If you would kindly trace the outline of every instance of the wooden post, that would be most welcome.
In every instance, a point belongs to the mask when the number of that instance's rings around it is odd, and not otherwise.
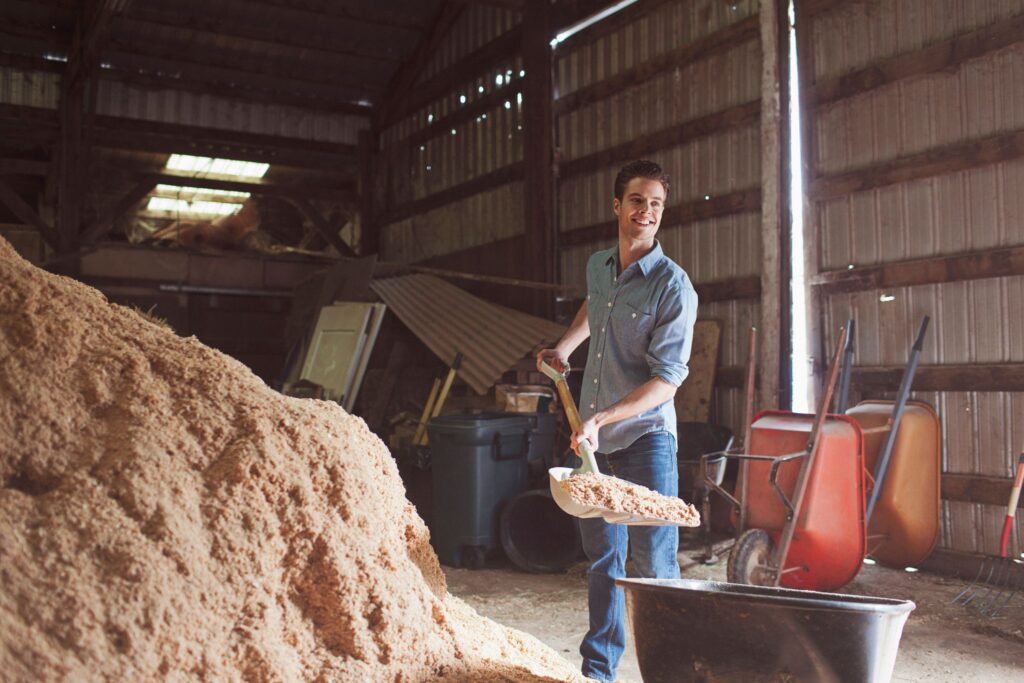
[[[360,226],[359,253],[364,256],[379,253],[379,231],[374,212],[374,201],[373,197],[374,187],[374,163],[377,146],[377,137],[372,130],[364,130],[359,132],[358,145],[359,169],[359,204]]]
[[[60,122],[60,137],[58,171],[58,210],[57,214],[58,252],[65,253],[73,250],[77,241],[81,218],[80,214],[85,182],[82,171],[83,167],[83,126],[85,99],[85,83],[75,82],[65,77],[62,87],[59,118]]]
[[[782,327],[784,312],[784,289],[787,283],[782,280],[782,263],[784,259],[782,235],[783,193],[781,142],[782,128],[780,66],[781,53],[778,16],[780,0],[760,0],[760,27],[763,58],[761,77],[762,88],[761,109],[762,190],[761,195],[762,226],[761,321],[761,351],[759,365],[762,370],[759,397],[761,406],[780,406],[781,339],[788,334],[787,328]]]
[[[552,37],[551,6],[547,0],[527,0],[524,13],[523,62],[526,73],[523,104],[525,177],[524,182],[524,227],[528,270],[527,279],[542,282],[555,282],[557,254],[553,160],[553,55],[550,43]],[[535,314],[548,317],[553,313],[553,300],[549,295],[539,292],[533,297]]]

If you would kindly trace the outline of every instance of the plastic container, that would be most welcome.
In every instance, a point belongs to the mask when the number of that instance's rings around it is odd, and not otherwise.
[[[941,430],[938,416],[928,404],[908,400],[902,416],[883,486],[868,527],[868,551],[871,557],[882,565],[899,569],[920,564],[930,555],[937,542],[940,530],[941,446]],[[893,401],[872,400],[862,402],[847,412],[864,430],[885,425],[892,416]],[[864,434],[864,466],[869,474],[873,474],[886,432]]]
[[[526,416],[531,422],[531,439],[528,457],[529,461],[541,460],[545,463],[550,463],[553,454],[557,430],[557,417],[554,413],[546,412],[518,413],[518,415]]]
[[[573,564],[581,553],[581,541],[576,520],[562,511],[552,498],[550,491],[543,489],[534,489],[522,493],[509,500],[503,508],[500,519],[500,538],[502,547],[508,557],[516,566],[525,571],[537,573],[561,572]]]
[[[449,566],[477,568],[483,566],[486,554],[499,545],[498,519],[501,507],[504,502],[525,490],[527,486],[527,458],[530,446],[531,423],[528,417],[509,413],[486,413],[473,415],[454,415],[435,418],[427,426],[431,449],[433,504],[431,542],[441,562]]]
[[[644,683],[735,681],[750,683],[804,682],[811,683],[886,683],[891,679],[904,624],[915,605],[912,601],[693,580],[619,579],[615,582],[625,590],[627,615]]]

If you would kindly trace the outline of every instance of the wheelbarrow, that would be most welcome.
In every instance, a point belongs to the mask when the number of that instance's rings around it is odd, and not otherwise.
[[[825,391],[814,416],[780,411],[762,411],[748,425],[742,451],[727,451],[705,455],[705,460],[724,455],[742,462],[737,497],[709,479],[708,485],[734,505],[740,533],[730,553],[727,574],[731,582],[776,587],[780,585],[810,590],[833,590],[853,579],[862,564],[866,543],[863,444],[859,426],[852,418],[827,414],[838,376],[840,355],[845,346],[847,329],[843,328],[832,359]],[[748,412],[752,406],[751,371],[748,375]]]
[[[616,584],[625,590],[627,617],[644,683],[740,681],[747,683],[886,683],[892,676],[904,624],[916,604],[903,600],[692,580],[616,579]]]
[[[846,327],[849,331],[836,400],[836,413],[848,415],[860,425],[864,441],[864,464],[866,471],[868,496],[866,510],[868,544],[867,555],[881,565],[899,569],[918,565],[930,555],[938,540],[940,530],[941,484],[941,425],[936,411],[926,403],[908,399],[930,319],[925,315],[920,325],[895,400],[864,400],[848,410],[848,396],[852,369],[855,322],[851,319]]]

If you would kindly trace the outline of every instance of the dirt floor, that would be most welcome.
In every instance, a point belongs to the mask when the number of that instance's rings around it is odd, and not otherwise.
[[[967,583],[924,573],[908,573],[865,564],[858,577],[842,592],[913,600],[917,606],[905,626],[893,677],[894,682],[939,681],[1003,681],[1024,680],[1024,593],[1017,593],[999,617],[990,619],[950,601]],[[587,628],[585,565],[579,564],[563,575],[523,573],[501,556],[491,559],[485,569],[476,571],[444,567],[451,593],[462,598],[483,615],[533,635],[577,665],[581,662],[577,647]],[[684,578],[725,580],[725,559],[711,566],[696,563],[690,550],[679,554]],[[633,647],[629,643],[619,669],[619,680],[634,683],[642,680]]]

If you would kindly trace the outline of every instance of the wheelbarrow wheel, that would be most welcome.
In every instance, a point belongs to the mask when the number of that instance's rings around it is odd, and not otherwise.
[[[763,586],[774,586],[774,573],[772,567],[772,559],[774,552],[774,544],[767,531],[760,529],[749,529],[738,538],[730,553],[727,566],[727,578],[729,582],[734,583]]]

